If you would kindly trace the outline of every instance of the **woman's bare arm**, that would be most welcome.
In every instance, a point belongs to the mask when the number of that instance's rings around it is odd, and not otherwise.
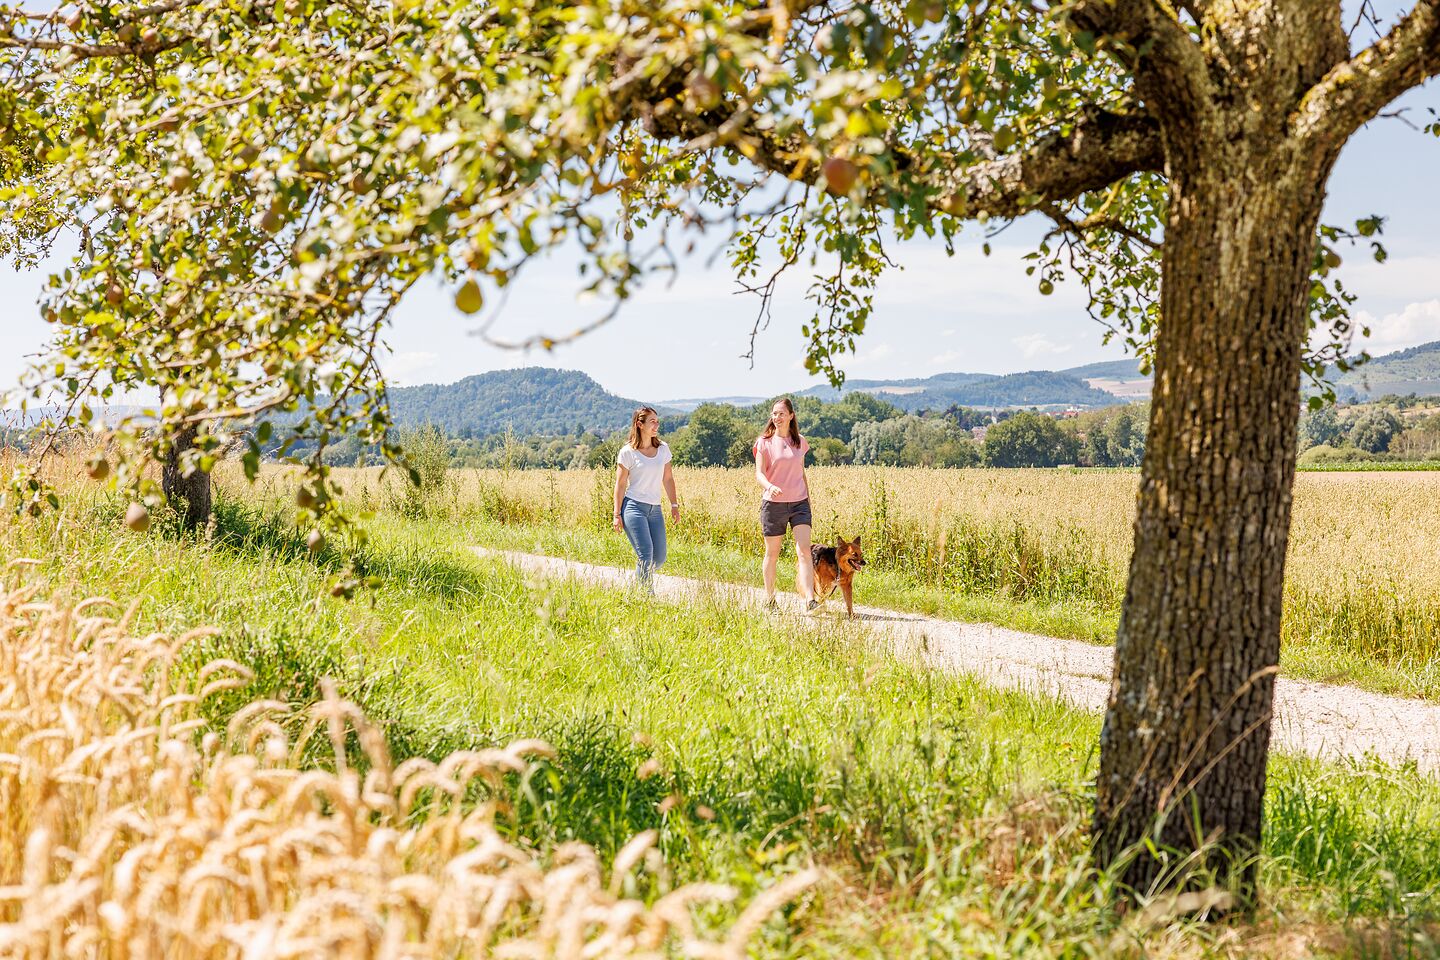
[[[667,462],[664,467],[662,482],[668,496],[669,502],[671,506],[672,516],[678,520],[678,496],[671,463]]]
[[[756,464],[755,475],[757,481],[764,492],[768,495],[779,492],[779,488],[768,480],[763,471],[763,458],[757,443],[755,451],[755,460]]]
[[[617,471],[613,494],[613,511],[612,520],[617,529],[620,523],[621,512],[624,494],[628,486],[628,469],[617,463]]]

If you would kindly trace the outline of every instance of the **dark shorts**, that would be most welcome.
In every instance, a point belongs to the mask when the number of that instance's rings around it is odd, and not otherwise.
[[[807,498],[796,502],[780,502],[762,501],[760,513],[762,532],[765,537],[781,536],[785,534],[787,526],[791,528],[801,525],[812,525],[811,508]]]

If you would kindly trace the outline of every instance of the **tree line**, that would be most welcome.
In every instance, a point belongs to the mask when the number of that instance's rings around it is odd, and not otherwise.
[[[1440,459],[1440,398],[1423,398],[1413,394],[1406,396],[1385,396],[1376,401],[1345,407],[1325,407],[1302,414],[1298,431],[1299,463],[1303,465],[1361,462],[1415,462]]]
[[[906,413],[872,394],[853,393],[832,404],[810,397],[794,398],[801,431],[811,445],[806,465],[865,465],[958,468],[984,466],[1007,467],[1134,467],[1143,458],[1148,407],[1144,404],[1114,406],[1060,419],[1037,411],[981,411],[955,405],[944,410]],[[481,438],[451,435],[436,423],[424,428],[443,436],[452,466],[467,468],[534,469],[583,469],[612,466],[626,435],[624,428],[609,432],[578,430],[555,436],[523,436],[511,430]],[[707,402],[689,413],[662,417],[661,436],[669,443],[676,465],[694,467],[745,467],[753,462],[752,444],[764,425],[769,403],[745,407]],[[379,452],[352,442],[336,445],[329,455],[333,464],[377,462]],[[402,445],[415,429],[397,435]]]

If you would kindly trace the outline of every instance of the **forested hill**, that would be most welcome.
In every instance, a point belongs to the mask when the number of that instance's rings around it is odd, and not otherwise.
[[[394,388],[390,392],[391,411],[397,425],[435,424],[454,437],[482,437],[506,432],[507,426],[520,436],[565,435],[593,429],[605,434],[627,426],[638,401],[612,395],[583,372],[536,367],[495,371],[468,377],[455,383]]]
[[[1092,387],[1082,379],[1063,373],[1048,371],[1032,371],[1012,374],[979,382],[956,385],[896,399],[897,403],[908,410],[932,409],[953,404],[985,408],[1007,408],[1027,406],[1070,405],[1096,407],[1111,405],[1117,402],[1115,395]]]
[[[1440,340],[1377,357],[1339,378],[1339,384],[1353,386],[1360,395],[1408,394],[1433,395],[1440,394]]]
[[[798,392],[796,396],[813,396],[827,402],[835,402],[848,392],[861,392],[883,395],[888,399],[905,394],[932,393],[942,393],[949,389],[1003,379],[1001,375],[978,373],[953,372],[939,374],[926,378],[911,378],[887,380],[847,378],[843,389],[837,389],[827,384],[817,385]]]
[[[532,367],[483,373],[449,384],[393,388],[390,392],[391,412],[398,426],[437,425],[453,438],[490,437],[510,429],[520,436],[560,436],[595,430],[603,435],[626,427],[638,401],[609,393],[584,372]],[[907,381],[848,381],[844,393],[868,392],[908,412],[945,409],[954,405],[987,408],[1066,405],[1100,407],[1117,403],[1116,397],[1065,373],[1034,371],[1004,376],[954,373]],[[816,387],[796,394],[834,402],[838,392],[829,387]],[[662,414],[675,412],[652,402]]]

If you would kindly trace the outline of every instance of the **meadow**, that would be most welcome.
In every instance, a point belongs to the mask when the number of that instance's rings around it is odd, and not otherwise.
[[[483,956],[460,918],[442,925],[434,891],[479,890],[504,872],[455,845],[457,819],[471,840],[506,844],[529,883],[489,934],[530,944],[523,955],[562,956],[557,929],[600,937],[617,908],[634,931],[694,929],[695,943],[675,934],[659,953],[761,957],[1434,955],[1440,914],[1440,786],[1412,770],[1277,756],[1271,763],[1261,901],[1226,924],[1201,924],[1160,899],[1137,911],[1116,907],[1113,880],[1088,860],[1085,837],[1099,719],[1054,702],[899,662],[860,625],[772,617],[705,599],[679,607],[566,581],[537,581],[466,549],[480,537],[514,548],[547,543],[614,552],[615,537],[595,530],[596,475],[453,475],[418,493],[365,473],[340,473],[349,498],[370,510],[364,547],[311,553],[293,519],[290,477],[274,470],[251,489],[227,470],[220,478],[215,525],[202,536],[182,535],[162,512],[145,535],[123,529],[124,499],[84,481],[67,482],[60,513],[0,521],[9,599],[3,626],[7,653],[87,630],[56,653],[11,658],[51,682],[1,689],[0,753],[24,758],[18,768],[0,761],[0,789],[8,801],[34,796],[36,768],[60,775],[50,847],[31,842],[43,805],[7,802],[0,848],[0,941],[39,943],[28,956],[53,956],[65,936],[99,956],[124,956],[114,937],[195,927],[179,956],[238,956],[243,933],[304,934],[306,918],[343,916],[354,956]],[[977,598],[1038,617],[1081,587],[1100,597],[1124,557],[1090,532],[1124,533],[1124,510],[1100,502],[1127,474],[1046,475],[1065,488],[1070,532],[1022,525],[1012,572],[975,584]],[[975,542],[956,544],[962,520],[947,511],[931,528],[924,500],[855,471],[813,481],[851,484],[857,512],[825,522],[870,522],[895,538],[874,554],[898,590],[907,535],[949,550],[999,558],[1016,515],[1019,475],[962,475]],[[750,577],[743,478],[721,472],[680,477],[688,510],[684,558],[716,577]],[[406,776],[472,750],[491,751],[446,798],[402,791]],[[354,561],[383,584],[348,601],[331,598],[327,586]],[[85,669],[101,635],[141,666],[128,672]],[[95,676],[132,699],[97,715],[78,706]],[[436,930],[432,947],[379,942],[377,929]],[[319,846],[299,851],[286,827],[314,831]],[[198,703],[161,708],[168,695],[194,695],[220,679]],[[117,776],[106,778],[85,763],[114,754]],[[129,803],[123,827],[92,812]],[[542,891],[571,877],[574,901]],[[62,730],[65,750],[44,748],[45,730]],[[645,950],[638,933],[610,955]],[[294,803],[310,787],[331,801]],[[360,815],[334,824],[336,804]],[[705,900],[723,884],[735,900]],[[592,919],[577,928],[566,904]],[[165,710],[181,711],[161,737]]]
[[[1124,470],[1031,470],[822,467],[809,469],[817,539],[861,535],[868,563],[859,592],[864,603],[1104,643],[1112,641],[1123,596],[1138,473]],[[1440,699],[1440,510],[1440,473],[1304,473],[1297,477],[1287,577],[1282,666],[1297,677],[1355,684],[1390,693]],[[632,563],[624,538],[610,531],[609,471],[466,471],[450,471],[444,487],[425,499],[430,515],[451,517],[478,543],[624,566]],[[668,572],[759,584],[758,498],[751,470],[679,469],[675,473],[684,511],[672,538]],[[371,505],[394,500],[393,488],[379,482],[378,471],[342,472],[353,495]]]

